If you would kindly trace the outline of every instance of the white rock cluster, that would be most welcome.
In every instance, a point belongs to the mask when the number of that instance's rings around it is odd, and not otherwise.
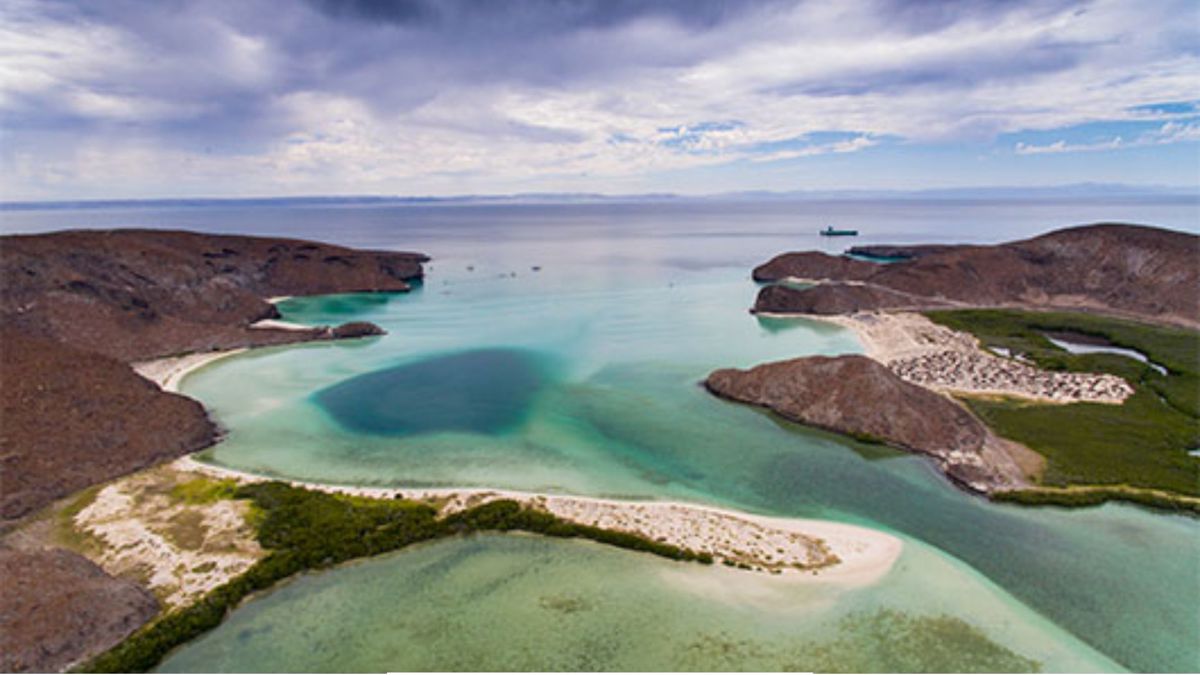
[[[1135,392],[1133,388],[1121,378],[1112,375],[1100,374],[1045,371],[1015,360],[997,357],[975,349],[949,349],[891,361],[887,366],[905,381],[939,390],[987,394],[1019,393],[1027,397],[1063,403],[1080,402],[1120,403]]]

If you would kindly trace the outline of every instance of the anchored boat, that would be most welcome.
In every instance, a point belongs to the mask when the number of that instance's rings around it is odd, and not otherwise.
[[[822,236],[855,236],[859,235],[857,230],[836,229],[831,226],[827,226],[827,228],[818,232]]]

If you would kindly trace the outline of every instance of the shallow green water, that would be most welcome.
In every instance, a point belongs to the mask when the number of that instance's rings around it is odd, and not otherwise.
[[[1029,623],[1021,610],[941,558],[914,546],[886,584],[859,589],[789,582],[732,570],[675,563],[592,544],[515,535],[495,535],[439,543],[297,580],[234,614],[227,623],[162,664],[163,671],[608,670],[754,670],[1008,672],[1110,669],[1116,667],[1044,622]],[[962,619],[946,612],[962,591],[975,594],[975,615]],[[935,573],[941,578],[937,586],[915,595],[909,577]],[[997,642],[1020,642],[1022,655]]]
[[[423,288],[404,297],[359,295],[290,300],[281,307],[287,319],[313,324],[365,319],[384,325],[390,335],[363,342],[262,350],[221,362],[187,379],[183,390],[208,404],[230,434],[211,454],[212,462],[305,480],[378,485],[476,485],[599,495],[686,499],[772,514],[831,518],[897,532],[909,542],[900,569],[875,588],[832,598],[813,590],[751,593],[789,606],[788,635],[775,634],[736,598],[724,603],[662,583],[664,576],[702,574],[637,554],[495,538],[447,544],[299,582],[238,611],[229,625],[178,654],[169,667],[181,669],[326,669],[301,630],[282,618],[322,596],[321,617],[338,631],[319,641],[337,654],[350,634],[364,655],[362,669],[539,667],[590,662],[606,668],[724,667],[720,650],[688,650],[716,632],[729,635],[739,662],[766,669],[791,667],[796,653],[821,653],[820,669],[908,669],[878,653],[861,662],[846,646],[892,634],[940,631],[947,645],[979,645],[985,637],[1017,659],[1037,659],[1055,670],[1114,668],[1093,650],[1139,671],[1200,669],[1200,528],[1196,521],[1117,506],[1071,512],[990,504],[956,490],[920,458],[850,444],[711,397],[697,384],[711,369],[811,354],[859,351],[853,336],[819,322],[758,320],[746,312],[756,290],[741,268],[647,269],[621,276],[605,265],[511,272],[461,260],[439,261]],[[562,596],[591,574],[625,580],[606,589],[614,610],[560,623],[551,637],[488,641],[489,629],[521,625],[534,592],[503,576],[473,586],[455,575],[520,563],[552,565],[559,577],[546,583]],[[365,599],[337,589],[358,575],[405,590],[395,612],[466,632],[456,646],[452,631],[437,639],[416,624],[382,628],[382,614],[357,608]],[[421,398],[430,373],[458,384],[438,397]],[[954,670],[970,668],[930,645],[917,652]],[[473,625],[448,607],[487,607],[488,621]],[[662,626],[654,641],[617,628],[620,619],[633,625]],[[495,411],[487,424],[453,413],[465,404]],[[429,426],[417,429],[406,410],[432,403]],[[342,413],[330,412],[329,391],[344,393]],[[480,364],[503,353],[503,374]],[[236,627],[256,620],[272,627],[259,632]],[[444,575],[417,573],[427,563]],[[660,616],[657,603],[674,609]]]

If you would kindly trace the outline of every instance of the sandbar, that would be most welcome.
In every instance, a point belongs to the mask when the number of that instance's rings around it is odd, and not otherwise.
[[[403,498],[435,504],[444,515],[490,501],[509,499],[577,523],[634,533],[657,541],[712,554],[716,562],[788,578],[854,585],[869,584],[883,577],[891,569],[904,547],[899,538],[881,531],[833,521],[770,517],[676,501],[641,501],[559,495],[473,487],[424,488],[343,486],[300,481],[284,480],[291,485],[322,492],[383,499]],[[175,460],[174,469],[243,482],[257,482],[271,478],[201,462],[190,456]]]

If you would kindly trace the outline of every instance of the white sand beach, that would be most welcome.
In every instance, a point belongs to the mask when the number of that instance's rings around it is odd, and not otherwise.
[[[275,319],[262,319],[250,325],[250,329],[269,330],[309,331],[313,330],[313,327],[286,321]]]
[[[178,392],[180,384],[187,375],[220,359],[245,352],[246,348],[237,349],[194,353],[181,356],[171,357],[138,362],[131,364],[135,372],[158,385],[162,390],[170,392]]]
[[[576,523],[635,533],[657,541],[712,554],[717,561],[777,575],[853,585],[868,584],[886,575],[902,551],[902,542],[892,535],[871,529],[830,521],[769,517],[680,502],[616,500],[480,488],[381,488],[332,485],[289,480],[284,482],[307,489],[356,496],[391,499],[399,495],[412,500],[430,502],[446,514],[500,499],[511,499]],[[270,478],[200,462],[189,456],[175,461],[174,469],[244,482],[262,481]]]
[[[1100,374],[1046,371],[1014,358],[1008,358],[983,350],[975,337],[937,324],[915,312],[861,312],[851,315],[818,316],[809,314],[804,317],[832,323],[854,331],[870,357],[884,364],[903,379],[945,393],[993,396],[1011,396],[1047,403],[1092,402],[1118,404],[1133,394],[1133,388],[1121,378],[1107,374]]]

